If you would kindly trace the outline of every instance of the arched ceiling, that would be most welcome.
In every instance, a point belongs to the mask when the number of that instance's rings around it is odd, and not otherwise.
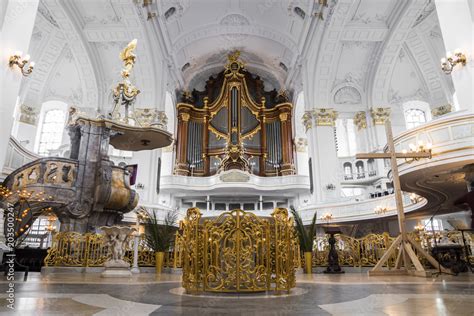
[[[208,0],[196,1],[168,0],[158,1],[147,8],[147,14],[158,14],[151,20],[159,26],[158,30],[171,56],[173,67],[178,73],[181,88],[194,88],[203,76],[221,71],[225,62],[226,55],[233,50],[242,50],[242,59],[246,64],[248,69],[266,79],[269,87],[278,89],[285,86],[289,72],[293,69],[307,36],[312,13],[316,6],[313,1],[276,1],[234,0],[222,1]],[[299,12],[299,15],[295,13],[295,8]]]
[[[305,92],[306,108],[333,107],[343,112],[364,110],[372,106],[398,105],[405,100],[418,99],[436,106],[451,102],[453,88],[449,77],[443,74],[439,67],[439,59],[445,53],[433,0],[329,0],[326,8],[314,0],[162,0],[158,1],[128,0],[94,0],[80,1],[41,0],[33,34],[30,54],[37,64],[35,71],[23,84],[22,97],[30,106],[36,106],[49,99],[58,98],[70,104],[97,109],[103,112],[111,105],[110,90],[120,79],[121,62],[117,54],[132,38],[138,38],[137,60],[132,79],[142,92],[137,100],[137,107],[153,107],[164,108],[165,91],[195,88],[202,89],[205,81],[209,76],[222,70],[229,52],[239,50],[248,70],[261,76],[266,83],[266,90],[283,88]]]

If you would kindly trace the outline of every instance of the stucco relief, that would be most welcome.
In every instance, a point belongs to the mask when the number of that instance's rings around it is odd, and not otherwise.
[[[336,92],[334,96],[334,103],[339,104],[360,104],[361,102],[361,96],[357,89],[353,87],[349,86],[346,86],[341,88],[337,91]]]

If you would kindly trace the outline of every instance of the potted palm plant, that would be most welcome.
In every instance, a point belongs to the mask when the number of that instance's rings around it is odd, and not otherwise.
[[[294,218],[297,231],[300,243],[300,250],[304,253],[305,263],[305,273],[310,274],[312,273],[312,257],[313,243],[314,237],[316,233],[316,223],[317,213],[315,212],[310,226],[307,229],[304,225],[302,220],[300,216],[293,206],[290,206],[290,210]]]
[[[176,228],[177,212],[173,211],[167,212],[162,223],[159,222],[156,212],[146,210],[147,215],[144,222],[145,230],[145,239],[147,246],[155,252],[156,266],[156,273],[160,274],[162,269],[165,252],[169,251],[174,238]]]

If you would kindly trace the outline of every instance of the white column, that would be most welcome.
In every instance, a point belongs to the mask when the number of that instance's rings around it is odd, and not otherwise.
[[[474,107],[472,89],[473,85],[474,51],[474,26],[472,13],[474,13],[474,3],[469,4],[469,0],[435,0],[436,9],[446,50],[452,53],[455,49],[459,49],[467,56],[467,65],[463,67],[458,65],[454,68],[451,74],[453,81],[460,109],[468,109],[472,112]]]
[[[383,151],[383,149],[387,143],[387,137],[385,129],[385,123],[387,119],[390,119],[391,112],[391,108],[371,108],[370,112],[371,116],[370,122],[373,130],[376,142],[376,146],[372,146],[369,150],[373,150],[378,149],[378,151]],[[375,159],[377,174],[382,175],[385,168],[383,159]]]
[[[13,122],[13,115],[20,86],[23,77],[17,67],[10,69],[8,66],[9,57],[16,51],[21,51],[25,55],[28,53],[29,45],[35,21],[39,0],[9,0],[6,9],[0,34],[0,41],[1,45],[0,50],[0,170],[3,169],[4,162]]]
[[[313,195],[317,202],[332,201],[340,198],[340,176],[339,161],[337,155],[334,131],[334,126],[338,113],[331,109],[316,109],[313,114],[315,122],[315,126],[312,130],[312,144],[313,148],[311,149],[313,160],[313,165],[314,169],[313,176],[314,190]],[[326,186],[330,184],[335,186],[335,190],[327,190]]]

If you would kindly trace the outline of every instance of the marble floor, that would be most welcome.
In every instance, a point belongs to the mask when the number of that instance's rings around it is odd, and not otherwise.
[[[103,279],[98,273],[80,274],[52,274],[44,276],[38,273],[31,273],[27,282],[23,282],[21,273],[15,280],[15,310],[8,309],[8,281],[0,278],[0,315],[194,315],[380,315],[474,315],[474,275],[470,273],[453,276],[445,275],[428,279],[406,276],[370,277],[363,273],[349,273],[342,275],[327,275],[321,274],[297,275],[297,287],[288,294],[277,295],[271,294],[215,295],[208,293],[197,297],[185,294],[180,283],[180,274],[163,274],[158,277],[150,273],[135,275],[131,278],[121,279]]]

